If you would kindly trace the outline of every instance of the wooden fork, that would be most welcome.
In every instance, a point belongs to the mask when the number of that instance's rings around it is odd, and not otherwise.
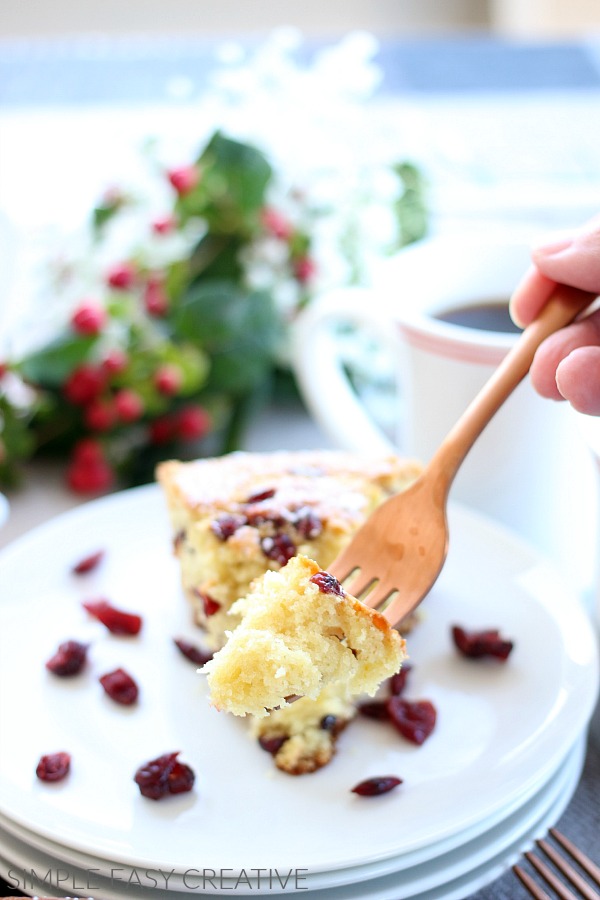
[[[447,554],[448,542],[447,503],[450,487],[460,466],[476,439],[493,416],[528,372],[537,348],[546,337],[573,321],[594,299],[595,295],[569,287],[559,285],[548,303],[539,315],[522,333],[516,343],[446,437],[419,478],[406,490],[390,498],[374,511],[356,534],[348,546],[327,569],[343,583],[347,590],[374,609],[388,603],[381,611],[392,625],[400,623],[422,600],[439,576]]]
[[[541,859],[530,852],[525,853],[525,858],[531,865],[539,877],[563,900],[577,900],[582,897],[586,900],[600,900],[600,867],[593,862],[567,838],[555,829],[550,829],[549,834],[560,847],[567,852],[580,868],[581,872],[565,859],[560,850],[546,840],[539,840],[535,843],[552,863],[557,871],[554,871]],[[526,869],[521,865],[514,865],[513,870],[530,895],[537,900],[550,900],[549,896]],[[570,889],[557,874],[558,870],[568,881],[577,892]],[[582,876],[582,872],[586,874],[591,881]]]

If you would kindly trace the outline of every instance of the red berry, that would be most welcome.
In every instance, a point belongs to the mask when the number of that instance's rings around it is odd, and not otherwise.
[[[274,756],[288,739],[288,735],[279,735],[268,737],[270,736],[263,735],[258,738],[258,742],[261,748]]]
[[[170,214],[156,219],[152,223],[152,230],[155,234],[162,235],[169,234],[176,228],[177,222],[176,218]]]
[[[201,601],[203,605],[203,610],[206,617],[210,617],[218,612],[221,608],[221,604],[208,594],[195,589],[195,593]]]
[[[402,736],[413,743],[420,745],[428,738],[434,729],[437,716],[435,706],[429,701],[409,701],[397,696],[393,696],[386,702],[390,719]]]
[[[350,790],[355,793],[361,796],[374,796],[389,792],[402,783],[402,780],[395,776],[378,776],[367,779]]]
[[[65,752],[59,752],[42,756],[39,761],[36,770],[36,774],[39,779],[46,782],[54,782],[59,781],[66,777],[70,770],[71,756]]]
[[[211,423],[211,418],[204,408],[198,405],[190,405],[178,410],[176,424],[178,437],[184,440],[196,440],[201,438],[210,431]]]
[[[60,644],[54,655],[46,661],[45,667],[54,674],[63,677],[78,674],[81,670],[85,663],[87,655],[88,645],[72,640]]]
[[[301,284],[305,284],[312,279],[316,272],[316,264],[310,257],[306,256],[296,259],[293,263],[293,269],[295,277]]]
[[[159,367],[154,374],[154,383],[157,390],[161,393],[168,396],[176,394],[179,390],[182,384],[182,374],[180,369],[174,365],[166,364]]]
[[[140,766],[134,775],[134,780],[139,787],[141,794],[149,799],[158,800],[170,793],[175,794],[190,791],[193,786],[195,779],[194,771],[188,766],[177,761],[178,752],[165,754]]]
[[[171,184],[175,189],[179,196],[183,196],[190,193],[196,186],[199,182],[200,178],[200,174],[198,168],[193,165],[189,165],[172,169],[167,172],[167,177]]]
[[[101,493],[109,489],[114,481],[114,473],[111,467],[105,460],[85,461],[74,459],[67,469],[67,481],[71,489],[78,493],[87,494]]]
[[[144,404],[139,394],[131,389],[122,389],[115,394],[114,399],[114,405],[118,418],[123,422],[132,422],[140,418],[144,410]]]
[[[102,330],[106,322],[106,311],[97,303],[90,300],[82,303],[74,312],[71,317],[71,324],[74,330],[79,334],[92,336],[99,334]]]
[[[91,430],[98,431],[106,431],[110,429],[114,426],[116,418],[116,412],[113,404],[105,400],[95,400],[85,409],[84,416],[85,423]]]
[[[359,713],[367,718],[368,718],[378,721],[389,721],[390,718],[386,702],[374,700],[376,701],[370,701],[359,704],[357,708]]]
[[[102,686],[109,697],[117,703],[124,705],[131,705],[136,702],[139,694],[139,689],[134,679],[121,667],[98,678]]]
[[[198,666],[202,666],[213,658],[213,652],[202,650],[190,642],[184,639],[179,638],[174,640],[175,643],[182,655]]]
[[[126,353],[118,348],[114,348],[107,353],[102,362],[101,365],[102,370],[108,375],[119,374],[126,369],[129,361]]]
[[[140,632],[142,625],[142,619],[139,615],[121,610],[116,608],[106,600],[101,599],[97,600],[84,601],[82,605],[89,613],[105,625],[110,632],[114,634],[125,635],[136,635]]]
[[[235,514],[224,514],[211,521],[210,526],[211,531],[219,540],[224,541],[228,540],[239,528],[247,524],[247,517]]]
[[[83,405],[88,403],[97,398],[102,391],[105,385],[105,374],[98,368],[89,364],[83,364],[73,370],[65,383],[63,390],[66,397],[71,403],[78,405]]]
[[[7,374],[8,370],[8,366],[6,363],[0,362],[0,379],[1,379]]]
[[[144,306],[149,315],[160,317],[165,316],[169,308],[169,300],[162,279],[155,277],[149,279],[144,292]]]
[[[106,278],[107,284],[111,287],[117,290],[127,290],[132,287],[135,282],[137,274],[135,266],[131,263],[126,261],[117,264],[111,267],[107,273]]]
[[[96,568],[104,557],[105,552],[104,550],[100,550],[87,556],[82,559],[72,567],[72,572],[78,575],[87,573]]]
[[[176,422],[172,417],[166,416],[162,416],[149,423],[149,435],[152,443],[158,445],[165,444],[175,439],[176,435]]]
[[[333,594],[341,597],[345,597],[345,592],[342,586],[336,577],[327,572],[322,571],[317,573],[310,578],[310,581],[316,585],[320,592],[327,594]]]
[[[195,775],[191,767],[177,760],[168,777],[168,791],[172,794],[176,794],[188,792],[192,789],[195,779]]]
[[[268,233],[281,240],[286,241],[290,239],[293,233],[293,226],[281,212],[271,207],[264,207],[261,213],[261,218],[263,226]]]
[[[73,452],[73,457],[79,464],[86,465],[92,464],[104,460],[104,455],[102,447],[98,440],[91,438],[83,438],[74,445]]]
[[[465,656],[471,658],[493,657],[503,662],[507,659],[513,648],[513,642],[502,638],[498,630],[490,629],[470,632],[459,626],[452,626],[452,633],[453,640],[458,650]]]
[[[392,676],[390,680],[390,693],[393,695],[400,695],[405,689],[408,677],[412,669],[412,665],[404,663],[399,672]]]
[[[271,536],[266,536],[260,539],[261,550],[266,557],[277,562],[283,567],[296,553],[296,548],[292,540],[287,534],[281,532]]]

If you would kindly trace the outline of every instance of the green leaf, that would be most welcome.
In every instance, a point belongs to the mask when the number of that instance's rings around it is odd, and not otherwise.
[[[401,193],[395,202],[394,207],[398,228],[398,241],[396,249],[416,241],[424,237],[427,233],[429,216],[426,201],[426,180],[418,167],[410,162],[403,162],[395,165],[394,170],[400,180],[402,189]]]
[[[217,132],[210,141],[199,160],[201,167],[205,166],[221,177],[230,202],[244,210],[257,210],[263,205],[265,191],[272,175],[272,168],[263,153],[251,145],[233,140]]]
[[[177,204],[178,218],[182,222],[191,217],[198,216],[203,218],[212,232],[219,234],[249,233],[256,227],[259,211],[265,203],[265,193],[272,176],[272,168],[263,153],[251,145],[230,139],[216,131],[197,161],[202,176],[194,190],[178,199]]]
[[[240,260],[240,251],[243,244],[240,238],[209,233],[201,238],[190,257],[189,270],[192,281],[200,277],[206,279],[241,279],[243,272]]]
[[[0,394],[0,484],[11,486],[17,483],[19,478],[18,463],[28,458],[34,452],[35,440],[33,434],[29,429],[30,413],[16,410],[11,404],[6,397]]]
[[[267,292],[245,290],[233,282],[215,280],[194,285],[184,297],[172,323],[176,334],[202,347],[212,360],[207,389],[225,391],[240,395],[256,388],[269,374],[274,364],[275,353],[280,335],[280,323],[271,297]]]
[[[15,367],[26,381],[45,387],[55,388],[60,387],[75,368],[83,363],[88,357],[91,349],[97,340],[96,336],[82,336],[66,333],[59,336],[47,345],[26,357]]]

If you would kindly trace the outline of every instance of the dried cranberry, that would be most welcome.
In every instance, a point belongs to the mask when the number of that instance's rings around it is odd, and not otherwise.
[[[253,527],[258,528],[263,525],[268,524],[272,526],[275,530],[280,529],[286,525],[287,521],[286,516],[260,506],[250,506],[246,508],[246,522]]]
[[[142,619],[139,615],[123,611],[114,607],[107,601],[103,599],[92,601],[84,601],[82,605],[89,613],[105,625],[111,633],[122,635],[137,635],[141,629],[142,623]]]
[[[263,537],[260,542],[262,551],[265,556],[283,566],[296,554],[296,548],[290,537],[284,533],[279,533],[275,535]]]
[[[311,582],[317,585],[318,589],[323,593],[327,593],[336,595],[342,597],[345,595],[344,589],[338,580],[328,572],[322,571],[317,573],[310,578]]]
[[[199,590],[196,588],[194,592],[201,601],[203,605],[203,609],[205,616],[209,617],[217,613],[221,609],[221,604],[210,595]]]
[[[253,494],[247,498],[246,503],[249,504],[257,503],[265,500],[270,499],[275,495],[275,488],[270,488]]]
[[[376,776],[360,782],[351,791],[361,796],[372,796],[384,794],[390,791],[402,783],[402,779],[395,776]]]
[[[177,758],[180,751],[165,754],[146,763],[139,767],[134,776],[134,780],[143,796],[157,801],[169,793],[180,793],[191,790],[195,777],[192,769],[184,764],[178,763]],[[173,783],[169,782],[173,775]]]
[[[74,640],[70,640],[60,644],[56,652],[46,663],[46,668],[54,674],[60,676],[69,676],[77,674],[82,668],[85,663],[89,644],[83,644]]]
[[[82,559],[72,567],[72,572],[75,574],[84,574],[89,572],[96,568],[103,558],[105,554],[105,550],[100,550]]]
[[[248,522],[245,516],[231,514],[227,514],[218,517],[211,522],[210,526],[211,530],[216,537],[223,541],[227,540],[241,527]]]
[[[191,791],[195,780],[195,774],[191,768],[186,764],[177,761],[173,767],[168,777],[168,789],[171,794],[177,794]]]
[[[294,526],[300,535],[307,540],[312,540],[319,536],[323,529],[323,525],[322,521],[314,512],[310,507],[303,507],[296,511],[293,522]]]
[[[274,755],[276,754],[286,741],[288,739],[286,735],[281,735],[277,736],[261,736],[258,740],[259,744],[263,750]]]
[[[426,700],[418,701],[409,701],[397,696],[393,696],[386,702],[390,719],[399,732],[408,740],[418,745],[422,745],[432,732],[436,722],[436,710],[432,703]]]
[[[36,769],[36,774],[39,779],[46,782],[54,782],[59,781],[66,777],[70,770],[71,755],[63,751],[41,756]]]
[[[392,676],[390,680],[390,693],[395,696],[402,694],[405,689],[408,677],[412,669],[412,666],[408,664],[404,664],[398,673]]]
[[[390,716],[388,710],[387,703],[382,701],[364,702],[358,706],[358,712],[365,717],[378,721],[389,721]]]
[[[202,666],[213,658],[212,652],[202,650],[196,646],[184,639],[175,638],[174,642],[182,654],[184,656],[196,665]]]
[[[138,686],[134,679],[122,668],[119,668],[100,677],[99,680],[102,686],[110,698],[121,705],[131,705],[137,700],[139,692]]]
[[[453,641],[460,652],[465,656],[471,658],[493,657],[501,661],[506,661],[514,646],[512,641],[501,638],[498,630],[492,629],[469,632],[459,626],[452,626],[452,633]]]

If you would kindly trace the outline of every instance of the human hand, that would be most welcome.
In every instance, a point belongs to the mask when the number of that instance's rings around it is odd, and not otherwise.
[[[567,399],[577,411],[591,415],[600,415],[600,308],[586,317],[559,331],[544,341],[536,353],[530,372],[533,385],[542,396],[557,400]],[[533,320],[550,297],[557,282],[600,294],[600,216],[596,216],[580,229],[555,236],[552,240],[536,246],[532,251],[533,266],[519,284],[511,301],[510,311],[513,318],[519,325],[525,326]]]

